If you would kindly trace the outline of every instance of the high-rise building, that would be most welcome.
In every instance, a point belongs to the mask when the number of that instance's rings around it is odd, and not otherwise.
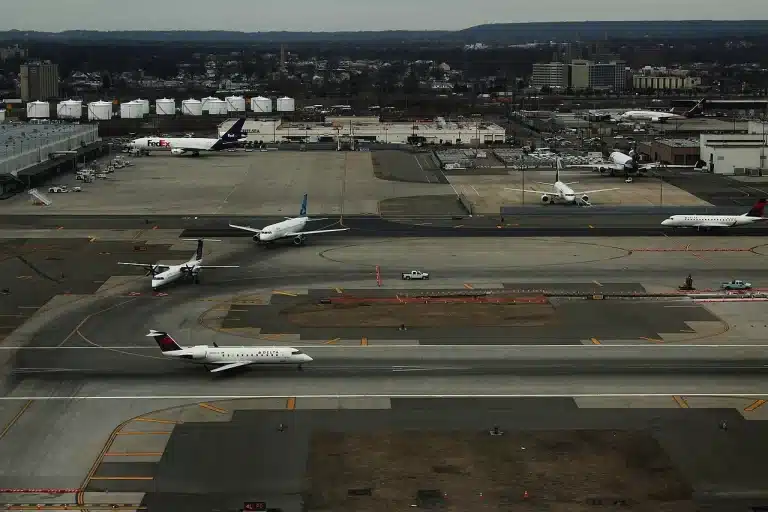
[[[619,60],[608,62],[596,62],[578,59],[572,61],[570,65],[571,87],[576,90],[592,89],[601,90],[611,90],[616,92],[623,91],[626,87],[625,63]]]
[[[23,101],[45,101],[59,96],[59,84],[58,65],[47,61],[45,62],[32,62],[22,65],[20,70],[21,88],[21,97]]]
[[[568,65],[560,62],[552,62],[548,63],[535,63],[533,66],[533,72],[531,82],[531,86],[540,89],[543,87],[549,87],[553,89],[566,89],[568,86]]]

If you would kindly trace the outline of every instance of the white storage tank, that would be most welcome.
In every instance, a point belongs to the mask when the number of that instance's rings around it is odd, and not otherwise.
[[[251,110],[256,113],[271,113],[273,109],[272,100],[265,97],[260,96],[251,99]]]
[[[81,101],[71,100],[67,100],[60,102],[57,106],[57,117],[60,119],[80,119],[82,116],[82,111],[83,105]]]
[[[202,116],[202,102],[198,100],[194,99],[188,99],[182,101],[181,110],[182,115]]]
[[[120,117],[134,119],[143,117],[143,105],[135,101],[129,101],[120,105]]]
[[[111,119],[113,110],[111,102],[103,101],[96,101],[88,104],[88,120],[90,121],[95,120],[99,121]]]
[[[159,117],[159,115],[174,115],[176,111],[176,105],[174,99],[165,99],[158,99],[156,102],[156,113]]]
[[[240,96],[230,96],[225,99],[227,106],[228,112],[245,112],[246,108],[246,103],[244,97]]]
[[[150,112],[150,104],[149,100],[145,99],[137,99],[136,102],[141,104],[142,106],[142,114],[147,116]]]
[[[209,96],[202,99],[202,110],[205,112],[209,111],[209,110],[208,106],[211,101],[219,101],[219,98]]]
[[[208,111],[210,115],[225,115],[228,113],[227,102],[219,99],[213,99],[208,102]]]
[[[36,101],[27,103],[27,117],[30,119],[35,119],[50,118],[50,106],[48,102]]]
[[[277,98],[277,112],[291,112],[295,111],[295,99],[288,97]]]

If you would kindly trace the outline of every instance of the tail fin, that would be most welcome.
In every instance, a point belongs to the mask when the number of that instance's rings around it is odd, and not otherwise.
[[[749,217],[757,217],[759,218],[763,216],[764,209],[768,200],[764,198],[761,199],[750,209],[748,213],[744,214],[744,216]]]
[[[156,341],[162,352],[166,352],[182,350],[182,347],[169,335],[165,332],[158,331],[154,330],[150,330],[150,331],[146,336],[151,337]]]
[[[216,150],[228,146],[230,146],[245,136],[245,135],[242,129],[247,118],[243,117],[237,120],[219,139],[212,148]]]
[[[562,168],[562,160],[559,156],[556,160],[556,171],[555,182],[559,182],[560,180],[559,173]]]
[[[299,215],[301,217],[305,217],[307,214],[307,207],[308,195],[306,192],[303,197],[303,201],[302,201],[300,210]]]
[[[706,100],[707,99],[703,98],[692,108],[688,111],[685,114],[686,117],[692,117],[700,113]]]
[[[198,243],[196,251],[194,255],[193,256],[192,261],[198,261],[202,260],[203,254],[203,243],[204,243],[203,239],[198,239],[197,242]]]

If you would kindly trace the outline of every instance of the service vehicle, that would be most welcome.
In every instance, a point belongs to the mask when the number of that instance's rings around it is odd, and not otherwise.
[[[429,280],[429,273],[424,272],[417,270],[413,270],[406,273],[402,273],[402,280]]]
[[[752,284],[748,282],[741,280],[733,280],[729,282],[722,283],[721,289],[726,290],[748,290],[752,288]]]

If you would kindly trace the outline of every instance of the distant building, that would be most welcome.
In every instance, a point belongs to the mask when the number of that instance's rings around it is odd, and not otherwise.
[[[608,62],[597,62],[580,59],[576,59],[571,62],[570,67],[570,84],[573,89],[578,90],[590,89],[601,90],[623,91],[626,87],[625,63],[619,60]]]
[[[21,89],[21,98],[23,102],[34,101],[46,101],[53,98],[58,98],[59,94],[59,82],[58,65],[48,62],[38,62],[23,64],[20,69]]]
[[[531,86],[538,89],[545,87],[549,87],[553,89],[567,89],[569,80],[568,64],[557,62],[551,62],[549,63],[535,63],[533,66],[533,73],[531,81]]]
[[[712,172],[717,174],[738,175],[756,175],[761,176],[768,171],[767,161],[768,146],[766,143],[765,136],[761,134],[702,134],[700,140],[700,156],[702,160],[708,163]]]
[[[634,89],[673,90],[688,90],[696,88],[701,85],[701,77],[663,76],[632,75],[632,84]]]

